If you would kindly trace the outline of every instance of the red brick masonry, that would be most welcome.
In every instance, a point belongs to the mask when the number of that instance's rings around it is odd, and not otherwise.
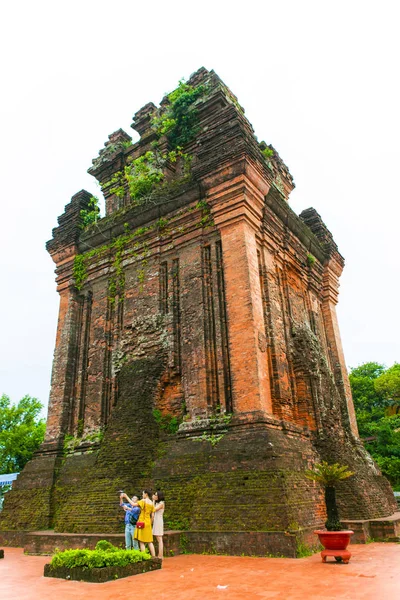
[[[326,516],[321,488],[304,478],[305,470],[321,459],[347,464],[356,475],[337,488],[342,519],[362,521],[390,516],[396,509],[393,492],[359,441],[336,313],[340,276],[345,264],[332,235],[313,207],[296,216],[288,202],[294,184],[288,169],[272,146],[267,158],[235,97],[214,72],[201,69],[188,80],[191,86],[203,85],[204,93],[196,102],[197,129],[182,151],[191,157],[189,178],[184,176],[182,159],[163,166],[166,185],[145,201],[133,203],[126,185],[117,194],[111,182],[129,163],[152,149],[156,135],[150,119],[160,111],[151,102],[135,114],[133,126],[141,136],[135,145],[122,129],[112,134],[89,171],[101,184],[106,200],[106,217],[82,231],[81,211],[87,210],[91,195],[83,190],[73,196],[46,246],[55,263],[60,305],[45,442],[8,492],[0,519],[0,531],[20,532],[52,529],[59,533],[118,533],[124,531],[117,490],[132,494],[149,487],[163,488],[167,499],[166,528],[187,532],[187,544],[234,553],[280,553],[292,556],[298,545],[312,543],[312,530],[322,525]],[[167,137],[158,141],[163,152],[169,149]]]

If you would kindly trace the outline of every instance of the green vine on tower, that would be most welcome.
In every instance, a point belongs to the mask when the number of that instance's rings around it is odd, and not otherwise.
[[[194,103],[206,93],[206,85],[199,85],[194,87],[187,83],[181,80],[177,88],[167,96],[168,103],[164,111],[158,116],[153,119],[152,125],[159,139],[165,135],[171,148],[175,149],[180,146],[187,144],[193,140],[200,130],[198,110]]]
[[[89,200],[87,209],[80,210],[81,224],[81,228],[83,229],[94,223],[96,223],[100,217],[100,213],[99,200],[96,196],[91,196]]]
[[[167,95],[167,101],[158,111],[158,115],[152,119],[152,127],[156,134],[157,139],[152,145],[152,149],[135,159],[129,156],[123,169],[115,172],[109,180],[102,185],[103,190],[122,199],[129,193],[130,206],[140,205],[155,198],[154,193],[161,194],[181,183],[190,179],[192,155],[183,152],[183,146],[193,141],[200,129],[199,113],[196,102],[203,97],[207,89],[206,85],[193,86],[181,80],[177,88]],[[137,237],[156,227],[160,230],[165,229],[167,219],[150,227],[140,228],[131,233],[127,231],[108,244],[93,249],[86,253],[77,255],[74,260],[73,273],[76,288],[80,291],[87,278],[88,265],[92,258],[99,258],[108,254],[112,254],[111,273],[108,286],[109,302],[114,302],[117,295],[122,299],[125,282],[125,277],[122,265],[123,259],[128,256],[137,257],[141,262],[138,272],[138,284],[143,287],[149,249],[144,243],[140,255],[138,242],[130,247],[133,240]],[[87,211],[81,211],[82,229],[95,224],[99,217],[98,199],[92,195]],[[166,181],[165,168],[180,162],[180,177],[172,182]],[[214,224],[207,203],[201,207],[203,212],[199,227],[207,227]],[[161,138],[167,139],[169,151],[161,150]],[[107,148],[107,156],[112,154],[111,148]],[[129,148],[132,144],[127,142],[125,147]]]
[[[180,80],[178,87],[168,95],[166,105],[159,109],[158,114],[152,120],[152,127],[156,134],[157,139],[152,143],[152,149],[135,159],[128,157],[127,162],[123,170],[117,171],[107,182],[103,183],[103,190],[122,198],[128,193],[132,205],[140,205],[152,196],[154,191],[168,185],[165,179],[165,166],[181,162],[182,168],[181,182],[190,178],[190,168],[192,156],[183,152],[183,146],[191,142],[200,131],[199,113],[195,102],[204,96],[206,89],[205,85],[192,86]],[[167,138],[169,151],[161,151],[160,143],[162,138]]]

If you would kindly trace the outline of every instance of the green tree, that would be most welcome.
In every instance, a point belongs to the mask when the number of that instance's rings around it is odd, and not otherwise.
[[[357,419],[360,436],[361,438],[373,435],[370,427],[371,423],[378,422],[385,416],[385,411],[387,404],[383,394],[375,389],[375,381],[385,372],[385,368],[382,364],[374,362],[369,362],[352,369],[349,376]]]
[[[392,406],[399,407],[400,403],[400,363],[396,363],[374,380],[374,386],[376,393],[384,398],[388,406]]]
[[[3,394],[0,398],[0,473],[3,474],[21,471],[27,462],[28,462],[43,440],[45,431],[45,421],[39,418],[40,411],[43,407],[39,400],[26,395],[16,404],[12,404],[9,397]]]
[[[400,414],[396,414],[400,401],[400,365],[396,364],[387,369],[379,363],[369,362],[351,370],[349,377],[352,390],[360,436],[366,448],[395,488],[400,490]]]
[[[374,362],[369,362],[352,369],[349,376],[356,410],[361,410],[365,409],[370,410],[374,408],[380,409],[384,407],[385,401],[383,394],[379,391],[375,389],[374,381],[386,371],[384,365]]]

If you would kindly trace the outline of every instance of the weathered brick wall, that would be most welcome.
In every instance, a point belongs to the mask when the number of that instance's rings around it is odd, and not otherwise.
[[[55,526],[58,531],[98,531],[101,522],[101,530],[113,532],[121,528],[121,510],[118,506],[118,489],[125,489],[130,493],[139,492],[142,487],[161,487],[168,497],[167,527],[171,529],[230,531],[279,531],[314,525],[323,519],[322,498],[319,490],[304,477],[304,465],[313,463],[314,455],[310,440],[297,432],[281,432],[276,423],[250,428],[229,424],[219,443],[201,439],[202,431],[192,432],[187,439],[182,434],[168,436],[157,427],[151,410],[157,379],[164,366],[158,356],[153,361],[145,359],[124,368],[120,375],[120,396],[98,455],[92,460],[93,455],[67,458],[56,486],[56,503]]]
[[[119,532],[123,528],[118,489],[137,494],[144,487],[161,486],[167,494],[167,526],[192,531],[287,531],[310,528],[325,521],[321,491],[304,477],[304,470],[321,458],[348,464],[357,475],[340,486],[339,501],[343,517],[356,519],[388,515],[396,509],[389,485],[360,445],[336,315],[339,278],[345,264],[328,229],[313,208],[297,216],[287,202],[294,181],[276,151],[266,159],[237,100],[214,73],[201,69],[190,80],[191,85],[205,84],[206,93],[197,106],[199,122],[196,138],[183,149],[191,158],[191,178],[184,177],[182,161],[165,165],[165,185],[145,203],[131,203],[126,181],[116,194],[109,182],[130,162],[151,149],[156,137],[150,122],[157,109],[151,102],[136,113],[134,126],[142,138],[133,146],[122,129],[112,134],[90,171],[101,183],[106,199],[106,217],[82,232],[79,217],[91,200],[84,190],[73,196],[47,246],[56,264],[57,284],[61,300],[45,445],[20,476],[14,490],[7,496],[0,529],[54,528],[61,532]],[[179,432],[172,433],[171,423],[181,423]],[[168,139],[158,142],[163,151],[168,150]]]
[[[0,529],[29,531],[33,530],[48,529],[51,520],[53,507],[53,499],[52,495],[54,483],[60,461],[55,454],[48,455],[44,454],[34,457],[24,468],[23,473],[13,484],[12,491],[5,496],[4,506],[0,514]]]
[[[138,493],[144,481],[148,482],[153,463],[159,451],[159,430],[153,415],[154,398],[164,366],[162,356],[151,359],[140,359],[123,367],[119,375],[119,400],[113,411],[103,440],[98,451],[92,455],[70,456],[61,470],[55,489],[56,504],[57,508],[54,517],[54,525],[57,531],[97,532],[100,527],[102,532],[114,532],[123,529],[123,512],[119,506],[119,490],[124,488],[129,494]]]
[[[305,464],[312,462],[314,455],[310,441],[302,435],[279,430],[266,424],[248,428],[232,424],[220,441],[213,446],[212,438],[201,440],[201,430],[193,437],[179,439],[174,443],[169,443],[165,453],[155,466],[153,473],[156,484],[167,492],[168,502],[167,521],[170,528],[213,531],[263,531],[286,530],[315,524],[323,519],[321,499],[319,491],[305,479],[303,472]]]

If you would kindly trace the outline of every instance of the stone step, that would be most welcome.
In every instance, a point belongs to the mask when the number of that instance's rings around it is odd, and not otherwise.
[[[353,543],[367,543],[370,541],[383,541],[396,542],[400,541],[400,512],[397,512],[388,517],[383,517],[375,519],[365,520],[351,520],[341,521],[343,527],[354,531],[351,541]]]
[[[163,539],[164,543],[164,557],[173,556],[184,553],[205,554],[222,554],[256,556],[283,556],[295,558],[297,554],[297,547],[300,542],[304,542],[311,546],[317,544],[314,527],[308,530],[302,530],[300,537],[286,531],[256,531],[244,532],[232,531],[228,532],[212,531],[165,531]],[[59,533],[52,530],[31,532],[20,532],[20,538],[15,537],[15,532],[0,532],[0,544],[15,547],[23,547],[25,554],[36,555],[52,555],[55,549],[62,550],[77,548],[94,549],[98,540],[106,540],[119,547],[125,547],[124,534],[96,533]],[[154,539],[155,548],[157,552],[157,543]]]
[[[74,548],[81,548],[94,549],[98,541],[102,540],[106,540],[116,546],[123,548],[125,547],[125,537],[123,533],[112,534],[108,533],[86,533],[82,534],[76,533],[59,533],[52,530],[27,532],[20,538],[20,543],[24,548],[25,554],[36,555],[52,555],[55,549],[64,550]],[[173,556],[181,553],[180,546],[180,531],[167,531],[164,535],[164,550],[165,556]],[[3,544],[7,537],[7,532],[1,532],[0,535],[3,539]],[[155,546],[157,546],[156,540],[154,540]],[[14,543],[15,538],[11,537]]]

